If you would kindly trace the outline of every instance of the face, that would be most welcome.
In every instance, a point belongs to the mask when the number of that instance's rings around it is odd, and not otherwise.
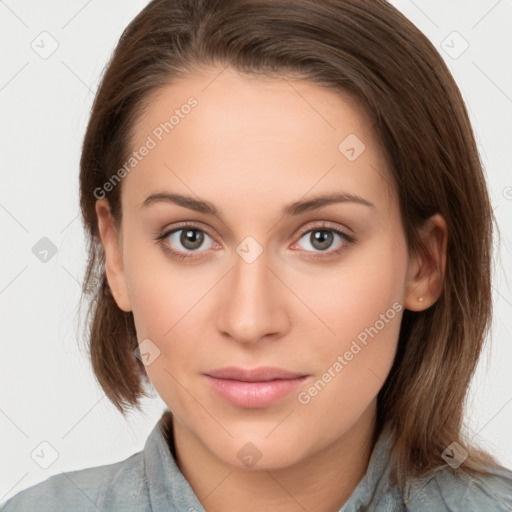
[[[134,128],[133,149],[150,148],[122,180],[122,226],[114,245],[101,209],[106,200],[96,203],[107,256],[107,276],[119,307],[133,312],[139,343],[146,356],[148,376],[180,425],[219,460],[243,468],[243,449],[263,454],[259,467],[280,468],[316,454],[359,428],[360,422],[374,418],[376,399],[394,359],[403,310],[413,287],[418,287],[416,262],[409,257],[390,175],[364,112],[350,98],[305,81],[245,77],[228,68],[219,74],[220,69],[202,70],[160,90]],[[265,376],[254,376],[259,384],[210,377],[216,370],[228,367],[251,369],[271,366],[282,369],[300,377],[264,383]],[[336,201],[314,201],[326,195],[338,195]],[[190,198],[173,201],[166,193]],[[176,112],[172,127],[164,124]]]

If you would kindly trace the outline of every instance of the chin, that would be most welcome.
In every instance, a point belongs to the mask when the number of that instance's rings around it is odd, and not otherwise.
[[[297,444],[291,443],[284,444],[281,439],[272,440],[268,438],[268,431],[258,436],[250,436],[246,435],[232,439],[222,446],[217,445],[209,448],[217,457],[226,463],[239,469],[248,470],[267,470],[271,471],[283,469],[297,463],[306,455],[304,451],[304,447],[297,439]],[[297,446],[301,447],[300,451]]]

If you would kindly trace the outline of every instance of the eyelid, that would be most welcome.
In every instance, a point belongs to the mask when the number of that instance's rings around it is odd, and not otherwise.
[[[162,230],[157,230],[156,234],[159,239],[162,239],[167,237],[174,233],[174,232],[186,229],[193,229],[204,232],[206,234],[215,241],[215,237],[209,233],[209,228],[205,225],[198,221],[182,221],[174,224],[171,227],[167,227]]]
[[[347,227],[341,226],[332,222],[328,221],[310,221],[305,226],[301,227],[300,234],[301,237],[308,232],[314,230],[320,230],[322,229],[338,231],[344,233],[342,234],[348,238],[346,239],[353,239],[352,235],[353,231]]]

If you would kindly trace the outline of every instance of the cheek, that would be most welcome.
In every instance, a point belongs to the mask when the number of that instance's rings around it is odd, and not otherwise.
[[[397,307],[393,308],[394,303],[402,301],[405,278],[407,270],[407,258],[406,247],[393,242],[393,237],[389,234],[367,242],[364,247],[357,248],[350,253],[338,265],[334,265],[328,270],[320,267],[309,272],[297,271],[287,277],[288,282],[294,282],[294,291],[308,307],[312,314],[303,315],[303,307],[295,319],[296,323],[307,322],[316,327],[325,340],[324,345],[341,348],[342,344],[358,336],[366,328],[374,325],[391,308],[388,317],[394,318]]]
[[[148,376],[163,399],[170,403],[167,397],[174,397],[173,401],[179,400],[181,383],[191,374],[200,370],[201,360],[198,356],[204,336],[204,325],[208,321],[204,310],[209,301],[208,292],[218,280],[218,276],[205,266],[187,267],[173,262],[158,248],[144,247],[144,242],[130,245],[138,248],[126,254],[125,263],[126,277],[137,335],[139,343],[145,343],[151,353],[156,354],[145,368]]]
[[[173,331],[179,328],[182,322],[186,323],[190,314],[194,312],[195,307],[208,290],[214,277],[202,266],[188,267],[172,260],[157,243],[150,239],[148,235],[140,234],[134,229],[132,233],[126,235],[124,263],[128,293],[133,312],[139,340],[153,336],[157,342],[163,341],[172,335]]]
[[[132,303],[132,307],[137,335],[139,342],[148,338],[155,344],[163,357],[159,362],[174,367],[176,361],[185,361],[194,351],[199,340],[205,338],[200,334],[201,327],[204,323],[204,297],[209,287],[204,284],[195,286],[190,279],[178,276],[174,272],[160,273],[156,267],[145,273],[145,278],[138,280],[133,278],[132,285],[136,291]],[[154,278],[148,274],[152,272],[156,274]],[[187,361],[187,368],[191,368]]]
[[[399,247],[389,238],[377,240],[369,247],[354,254],[353,259],[348,259],[335,271],[327,273],[318,272],[315,278],[304,276],[300,281],[303,285],[299,290],[310,308],[317,315],[307,315],[307,322],[322,334],[315,337],[311,352],[315,354],[320,381],[311,394],[318,394],[317,406],[327,406],[330,400],[345,408],[356,409],[374,397],[386,379],[395,356],[403,310],[402,297],[406,268],[406,246]],[[330,388],[324,393],[323,388]]]
[[[160,396],[168,404],[173,404],[173,412],[186,410],[187,395],[179,384],[186,385],[182,372],[193,373],[197,362],[197,340],[203,339],[197,331],[198,327],[197,316],[201,314],[200,299],[207,289],[190,286],[190,280],[186,279],[188,286],[184,286],[184,277],[179,275],[168,265],[162,268],[156,265],[139,265],[136,274],[132,273],[130,277],[131,288],[133,292],[132,307],[136,331],[139,343],[145,343],[150,353],[154,354],[149,365],[146,365],[146,373]]]

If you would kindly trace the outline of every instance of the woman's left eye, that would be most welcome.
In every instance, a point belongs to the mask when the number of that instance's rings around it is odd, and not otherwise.
[[[163,247],[165,251],[170,253],[173,258],[180,260],[189,259],[195,257],[194,253],[199,253],[204,252],[199,250],[209,238],[210,242],[210,248],[216,243],[206,232],[194,225],[186,225],[166,232],[156,239]],[[325,254],[326,256],[338,253],[348,244],[352,243],[356,240],[351,236],[335,228],[328,226],[320,226],[304,232],[294,246],[298,244],[304,238],[307,246],[304,251],[317,253],[312,257],[321,257]],[[339,239],[337,246],[332,248],[333,243],[336,237]],[[182,246],[177,250],[173,247]]]
[[[299,241],[303,239],[306,240],[306,250],[314,252],[319,253],[326,253],[328,254],[337,253],[347,244],[354,242],[354,238],[339,230],[331,227],[316,227],[318,228],[311,229],[303,233]],[[340,240],[334,249],[332,246],[336,237]]]

